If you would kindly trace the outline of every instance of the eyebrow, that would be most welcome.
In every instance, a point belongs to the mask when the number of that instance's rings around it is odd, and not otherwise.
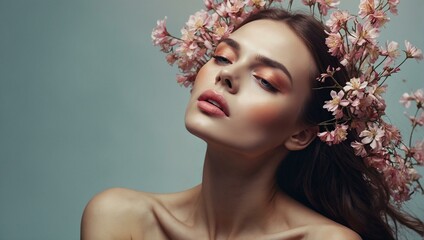
[[[224,43],[228,45],[234,49],[238,51],[240,51],[240,44],[234,40],[230,38],[225,38],[221,40],[220,40],[217,45],[218,45],[223,42]]]
[[[257,55],[255,58],[260,64],[281,70],[282,71],[287,75],[291,83],[292,83],[292,77],[290,73],[286,67],[281,63],[272,59],[269,58],[262,55]],[[241,48],[240,44],[236,41],[230,38],[224,38],[226,39],[222,39],[218,44],[218,45],[223,42],[224,43],[228,45],[232,48],[238,52],[239,52]]]

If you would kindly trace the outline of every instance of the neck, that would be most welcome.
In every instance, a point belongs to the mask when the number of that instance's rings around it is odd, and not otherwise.
[[[274,210],[277,193],[275,173],[279,163],[284,156],[280,151],[260,156],[251,157],[227,151],[209,145],[206,153],[200,194],[198,208],[198,216],[200,220],[204,222],[211,236],[237,234],[243,229],[256,229],[262,225],[265,225],[265,221]]]

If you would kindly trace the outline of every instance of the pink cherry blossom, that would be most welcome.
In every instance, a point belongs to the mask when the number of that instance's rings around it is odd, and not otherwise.
[[[214,32],[214,36],[215,40],[219,40],[225,37],[226,37],[226,33],[228,33],[229,29],[230,28],[226,25],[222,25],[224,26],[219,26],[215,28]]]
[[[337,144],[345,140],[346,140],[347,134],[348,134],[347,132],[348,126],[343,124],[338,124],[334,130],[334,138],[333,143],[336,144]]]
[[[409,108],[412,101],[416,102],[416,104],[418,108],[422,108],[424,105],[424,93],[423,89],[417,89],[416,91],[410,94],[406,93],[403,94],[399,101],[402,104],[407,108]]]
[[[381,10],[378,10],[368,16],[371,23],[374,27],[379,28],[381,27],[390,20],[385,12]]]
[[[166,28],[166,21],[167,17],[166,16],[163,20],[159,20],[157,21],[157,25],[153,30],[151,35],[153,42],[154,45],[159,45],[166,40],[169,35],[169,34]]]
[[[368,157],[365,157],[365,160],[366,164],[376,169],[381,172],[385,170],[383,169],[386,169],[388,165],[387,156],[386,157],[383,153],[382,155],[372,155]]]
[[[220,41],[222,38],[226,38],[232,31],[234,27],[235,26],[231,26],[231,27],[224,22],[219,20],[219,15],[216,13],[215,13],[211,16],[215,19],[215,18],[218,20],[215,20],[215,26],[214,24],[213,29],[211,35],[212,39],[216,42]]]
[[[188,83],[187,78],[186,76],[182,75],[177,75],[177,83],[179,83],[181,85],[186,85]]]
[[[377,150],[381,148],[381,144],[382,138],[385,134],[383,129],[378,126],[377,124],[373,123],[371,124],[369,124],[367,129],[362,131],[359,136],[364,138],[362,138],[361,142],[364,144],[369,144],[372,149],[377,149]]]
[[[375,43],[365,40],[364,44],[361,44],[363,45],[359,47],[357,46],[352,46],[356,49],[350,51],[350,58],[352,62],[351,64],[356,64],[356,62],[361,60],[361,59],[366,57],[367,53],[368,46],[371,45],[375,44]]]
[[[343,98],[344,97],[344,93],[341,89],[338,93],[333,90],[330,93],[332,100],[325,101],[325,105],[322,107],[329,110],[327,111],[333,112],[333,115],[337,116],[335,117],[337,118],[342,117],[339,115],[343,114],[340,107],[344,107],[349,105],[349,101]]]
[[[183,42],[176,50],[177,53],[183,56],[189,58],[186,60],[193,60],[195,55],[195,52],[199,49],[197,44],[194,42]]]
[[[327,38],[325,42],[329,49],[328,52],[332,54],[330,55],[337,56],[343,56],[344,54],[344,49],[343,40],[340,35],[339,33],[329,33]]]
[[[420,126],[424,126],[424,112],[420,112],[422,113],[419,115],[420,116],[416,118],[417,124]]]
[[[349,54],[345,54],[340,62],[343,66],[347,67],[348,66],[350,62],[350,58]]]
[[[342,124],[337,124],[334,130],[330,131],[321,132],[316,135],[321,139],[321,140],[325,142],[329,145],[337,144],[346,140],[347,136],[347,131],[349,127],[348,125]]]
[[[397,5],[399,4],[400,0],[388,0],[389,5],[389,9],[391,13],[397,15],[398,13]]]
[[[419,49],[412,45],[409,41],[405,40],[406,51],[405,49],[405,51],[407,58],[413,58],[417,60],[421,60],[423,59],[423,55],[421,49]]]
[[[399,44],[397,42],[393,41],[392,40],[389,44],[387,41],[386,46],[386,48],[381,50],[381,55],[383,56],[387,56],[387,60],[385,64],[385,66],[387,66],[391,64],[394,60],[400,56],[400,53],[398,48]]]
[[[166,61],[171,65],[173,65],[177,59],[177,58],[176,54],[170,53],[172,54],[168,54],[166,57]]]
[[[325,73],[321,73],[319,78],[318,76],[317,79],[317,80],[321,82],[325,82],[326,79],[329,78],[333,77],[334,73],[340,70],[340,67],[335,68],[331,66],[328,66]]]
[[[208,40],[204,40],[203,45],[204,43],[204,47],[205,47],[209,50],[213,50],[215,47],[212,42]],[[199,57],[201,57],[200,55]]]
[[[355,112],[356,109],[360,109],[359,107],[361,102],[361,98],[360,96],[363,94],[358,93],[357,97],[358,95],[358,97],[354,98],[350,98],[349,101],[350,101],[350,105],[354,110],[351,112]],[[352,96],[354,96],[353,94]]]
[[[332,145],[333,142],[335,137],[334,135],[334,131],[324,131],[326,132],[321,132],[317,135],[321,140],[322,141],[326,142],[328,145]]]
[[[400,204],[407,201],[411,199],[411,194],[412,194],[409,189],[407,184],[404,184],[396,189],[391,191],[391,195],[394,201],[395,202],[399,204]],[[386,179],[386,183],[387,182],[391,181],[391,179]],[[393,186],[390,187],[393,189]]]
[[[351,90],[351,94],[355,96],[362,97],[364,93],[365,88],[367,87],[368,83],[367,81],[363,81],[359,78],[351,78],[349,82],[347,82],[343,89],[347,92]]]
[[[378,28],[373,27],[370,22],[366,22],[365,25],[363,25],[359,23],[356,24],[356,32],[349,36],[349,40],[354,44],[360,46],[361,46],[367,42],[369,42],[373,44],[375,44],[375,39],[379,36],[379,32]]]
[[[387,145],[391,143],[389,142],[392,142],[396,144],[399,144],[402,138],[399,129],[395,126],[387,123],[383,123],[383,127],[385,135],[384,137],[385,141],[384,140],[384,145]]]
[[[394,67],[388,66],[388,63],[385,63],[383,68],[383,72],[381,73],[381,77],[384,77],[391,76],[391,75],[400,71],[400,68],[398,67],[392,68]]]
[[[382,55],[384,56],[388,56],[392,58],[396,58],[400,55],[398,47],[399,45],[398,43],[394,41],[389,41],[391,42],[386,42],[386,49],[383,49],[382,51]]]
[[[409,188],[405,184],[409,181],[407,171],[406,173],[405,169],[400,170],[393,167],[388,167],[384,169],[383,173],[386,179],[386,182],[390,184],[390,188],[392,189],[392,197],[393,195],[395,201],[402,202],[407,200],[410,198],[409,193]]]
[[[366,89],[367,94],[368,92],[368,97],[377,103],[384,103],[384,99],[382,96],[386,91],[387,85],[383,85],[381,86],[377,84],[372,84],[374,85],[369,85],[369,88]]]
[[[359,156],[364,157],[368,154],[364,146],[361,142],[355,141],[351,143],[351,146],[354,150],[356,155]]]
[[[245,2],[242,0],[228,0],[226,4],[226,10],[229,15],[234,15],[238,14],[245,5]]]
[[[330,29],[332,33],[338,33],[339,30],[345,26],[348,20],[352,18],[348,11],[344,11],[338,10],[337,11],[333,11],[329,19],[326,21],[326,25],[331,28]]]
[[[419,89],[415,91],[412,95],[413,99],[417,102],[417,106],[422,107],[424,106],[424,93],[423,89]]]
[[[182,28],[181,31],[181,39],[186,42],[191,42],[195,40],[196,36],[195,37],[195,32],[186,28]]]
[[[207,10],[212,10],[214,7],[214,0],[204,0],[204,4]]]
[[[246,0],[245,4],[248,6],[259,8],[261,8],[265,6],[266,2],[265,0]]]
[[[365,50],[363,54],[364,55],[367,57],[367,61],[371,64],[373,64],[377,61],[380,56],[380,51],[379,47],[375,44],[367,44]]]
[[[376,8],[376,6],[378,6],[379,1],[377,0],[361,0],[359,6],[359,10],[358,15],[362,18],[364,18],[371,14],[373,14]]]
[[[186,24],[188,31],[191,31],[195,32],[199,30],[203,30],[203,28],[208,28],[212,26],[214,22],[210,21],[210,15],[203,9],[201,10],[190,16],[188,21]]]
[[[415,99],[407,93],[404,93],[399,101],[399,102],[407,108],[409,108],[411,103],[412,102],[410,101]]]
[[[339,91],[338,93],[333,90],[332,90],[330,94],[331,94],[332,100],[326,101],[327,104],[323,106],[333,112],[340,106],[346,106],[349,104],[344,98],[343,100],[344,93],[343,91]]]
[[[216,6],[214,10],[216,11],[216,13],[223,17],[228,17],[227,7],[226,6],[226,2],[222,2]]]
[[[341,3],[340,2],[339,0],[316,0],[316,1],[319,5],[319,9],[321,14],[324,16],[326,16],[328,12],[329,9],[334,8]]]
[[[412,147],[410,151],[411,151],[412,155],[417,162],[419,164],[423,166],[424,166],[424,140],[418,142]]]
[[[408,168],[407,173],[408,173],[408,177],[411,181],[415,181],[419,180],[422,176],[420,175],[416,169],[412,168]]]

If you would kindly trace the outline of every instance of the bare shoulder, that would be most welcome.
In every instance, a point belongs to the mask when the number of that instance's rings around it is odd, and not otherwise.
[[[333,240],[362,240],[362,239],[357,233],[350,229],[341,225],[335,224],[324,224],[326,225],[321,225],[315,226],[311,229],[311,233],[309,234],[307,239],[314,240],[322,239]]]
[[[286,196],[281,196],[286,198],[286,207],[289,203],[291,208],[283,208],[282,212],[286,211],[290,219],[290,224],[291,228],[295,229],[297,228],[301,230],[305,236],[304,240],[319,240],[323,239],[330,240],[361,240],[361,237],[354,231],[328,218],[305,206],[295,200],[291,198]]]
[[[104,240],[111,239],[132,239],[134,234],[134,229],[147,228],[155,221],[151,210],[153,205],[154,199],[150,194],[123,188],[113,188],[102,192],[94,196],[87,205],[84,211],[81,224],[81,240],[93,240],[100,239]]]

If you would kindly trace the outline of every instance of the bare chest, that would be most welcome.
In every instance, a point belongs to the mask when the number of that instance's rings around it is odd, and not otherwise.
[[[309,240],[308,236],[310,236],[310,229],[306,227],[302,227],[271,233],[263,233],[251,231],[248,229],[243,230],[240,234],[229,235],[220,235],[220,233],[207,228],[199,227],[196,224],[192,225],[188,225],[169,214],[164,212],[154,213],[152,214],[155,215],[154,222],[141,226],[132,234],[132,240],[154,239],[157,240],[219,240],[223,239],[228,240],[303,240]]]
[[[297,229],[287,231],[278,233],[270,234],[262,234],[264,235],[257,234],[237,236],[230,236],[226,237],[222,236],[211,236],[206,232],[201,233],[194,229],[191,231],[179,231],[182,230],[177,228],[173,229],[169,229],[165,232],[159,227],[155,228],[152,228],[142,233],[136,234],[131,240],[143,240],[147,239],[164,240],[200,240],[198,239],[207,240],[219,240],[223,239],[230,240],[286,240],[308,240],[307,232]]]

